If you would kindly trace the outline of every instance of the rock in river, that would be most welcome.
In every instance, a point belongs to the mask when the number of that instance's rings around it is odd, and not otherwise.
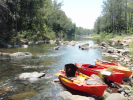
[[[33,73],[23,73],[19,75],[18,79],[23,80],[27,80],[32,81],[39,80],[37,79],[41,78],[45,76],[45,73],[31,72]]]
[[[28,57],[33,55],[29,52],[15,52],[17,53],[13,53],[8,56],[12,57]]]

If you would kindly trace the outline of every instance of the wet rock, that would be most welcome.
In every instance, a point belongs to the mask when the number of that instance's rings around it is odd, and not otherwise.
[[[15,48],[21,47],[19,46],[21,45],[16,45],[16,44],[12,46]]]
[[[58,46],[56,47],[54,47],[53,50],[59,50],[61,48]]]
[[[23,48],[28,48],[28,45],[22,45]]]
[[[35,44],[34,41],[30,41],[29,40],[28,45],[32,45]]]
[[[129,46],[129,44],[122,42],[121,41],[120,45],[125,46]]]
[[[70,97],[73,95],[71,93],[67,91],[64,91],[56,95],[60,97],[64,100],[70,100]]]
[[[117,93],[113,93],[109,95],[105,100],[126,100],[124,96],[124,95]]]
[[[85,43],[87,44],[79,45],[79,48],[82,48],[89,47],[89,43]]]
[[[55,44],[56,42],[56,40],[49,40],[50,45],[51,44]]]
[[[88,47],[81,47],[82,50],[88,50],[90,48]]]
[[[2,56],[8,56],[12,53],[1,53]]]
[[[104,42],[103,43],[102,41],[101,46],[105,47],[109,46]]]
[[[8,48],[12,48],[14,46],[7,44],[6,47]]]
[[[40,78],[44,77],[45,75],[45,73],[31,72],[33,73],[23,73],[18,76],[18,79],[23,80],[35,81],[39,79]]]
[[[29,52],[15,52],[17,53],[13,53],[8,56],[13,57],[27,57],[28,55],[28,57],[33,55]]]
[[[59,82],[61,80],[58,79],[54,79],[53,82]]]
[[[77,95],[72,95],[69,100],[90,100],[88,97]]]

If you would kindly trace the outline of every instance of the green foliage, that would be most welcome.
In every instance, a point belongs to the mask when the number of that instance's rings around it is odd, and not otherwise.
[[[104,100],[107,98],[107,95],[103,95]]]
[[[16,43],[16,39],[14,38],[15,39],[11,39],[11,43]]]
[[[100,34],[103,33],[102,35],[107,37],[110,38],[110,36],[108,36],[104,33],[106,33],[110,34],[111,33],[115,34],[120,35],[120,33],[131,34],[133,34],[132,30],[133,26],[132,19],[133,21],[132,15],[133,17],[133,12],[132,14],[133,8],[133,2],[130,2],[133,0],[107,0],[103,1],[102,9],[102,13],[101,16],[98,17],[94,24],[94,33]]]
[[[65,12],[61,10],[62,2],[57,2],[57,0],[16,0],[12,0],[12,3],[8,2],[7,3],[6,0],[2,2],[5,6],[0,5],[0,6],[2,9],[0,11],[2,15],[0,18],[2,19],[2,23],[0,21],[0,23],[3,26],[1,27],[0,28],[0,34],[1,32],[0,38],[7,42],[10,42],[15,43],[20,40],[21,37],[22,39],[32,41],[32,40],[37,41],[41,39],[45,40],[46,39],[53,39],[57,37],[71,36],[80,35],[88,35],[93,33],[93,30],[85,29],[81,27],[76,27],[76,24],[71,22],[73,21],[72,20],[66,16]]]
[[[102,79],[103,77],[103,76],[99,71],[99,75]]]

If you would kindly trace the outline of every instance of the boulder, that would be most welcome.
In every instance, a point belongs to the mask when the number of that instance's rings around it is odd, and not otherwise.
[[[56,42],[56,40],[49,40],[50,45],[51,44],[55,44]]]
[[[67,45],[75,46],[76,43],[73,41],[69,42],[68,41]]]
[[[58,46],[56,47],[54,47],[53,50],[59,50],[61,48]]]
[[[21,45],[21,47],[26,48],[28,48],[28,45]]]
[[[101,46],[105,47],[109,46],[104,42],[103,43],[102,41]]]
[[[72,95],[69,100],[90,100],[88,97],[77,95]]]
[[[113,93],[109,95],[105,100],[126,100],[126,97],[125,99],[124,95],[117,93]]]
[[[14,47],[12,45],[8,44],[7,43],[6,47],[9,48]]]
[[[121,42],[120,45],[124,46],[128,46],[130,45],[123,42]]]
[[[34,41],[29,41],[28,44],[31,45],[35,44]]]
[[[109,49],[108,48],[107,53],[114,53],[114,50],[113,49]]]
[[[90,48],[88,47],[81,47],[82,50],[88,50]]]
[[[18,76],[18,79],[23,80],[35,81],[36,80],[45,76],[45,73],[31,72],[33,73],[23,73]]]
[[[14,44],[13,47],[16,48],[20,47],[20,45],[18,45]]]
[[[60,97],[64,100],[70,100],[70,97],[73,95],[71,93],[67,91],[64,91],[56,95]]]
[[[89,47],[89,43],[85,43],[87,44],[79,45],[79,48],[88,47]]]

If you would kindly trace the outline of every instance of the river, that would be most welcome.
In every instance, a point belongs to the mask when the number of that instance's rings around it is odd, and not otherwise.
[[[101,39],[97,39],[88,37],[89,38],[76,38],[72,40],[74,40],[80,42],[74,46],[59,46],[62,48],[59,50],[53,50],[53,47],[57,46],[54,44],[45,44],[31,45],[30,44],[28,48],[20,48],[0,49],[0,52],[12,53],[17,52],[29,52],[33,54],[33,57],[29,58],[21,59],[9,59],[6,57],[1,56],[0,59],[0,86],[5,87],[13,86],[12,87],[12,89],[6,93],[0,95],[0,99],[5,100],[9,99],[12,100],[59,100],[63,100],[58,97],[56,97],[57,94],[67,89],[59,83],[61,82],[57,82],[54,84],[52,83],[53,79],[57,79],[58,77],[53,74],[56,73],[60,70],[58,69],[63,69],[65,64],[78,62],[83,63],[95,64],[94,60],[95,58],[100,59],[108,59],[101,56],[101,52],[104,50],[98,49],[81,50],[78,46],[85,43],[88,43],[93,46],[93,45],[101,43],[102,41]],[[44,78],[40,80],[33,82],[18,80],[17,79],[18,75],[25,72],[35,72],[33,71],[40,72],[45,72],[46,74]],[[70,90],[73,94],[78,94],[80,93],[74,91]]]

